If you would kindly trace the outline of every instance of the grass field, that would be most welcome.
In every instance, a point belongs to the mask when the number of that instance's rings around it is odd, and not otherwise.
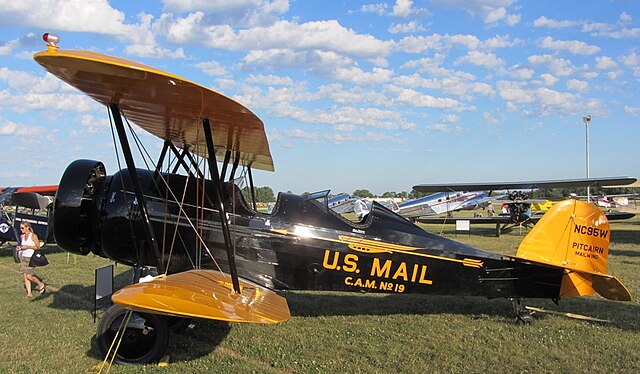
[[[279,325],[265,326],[239,324],[229,325],[197,320],[194,328],[173,336],[169,344],[169,366],[113,366],[112,373],[254,372],[299,373],[323,372],[422,373],[427,372],[502,373],[525,372],[561,373],[568,372],[640,372],[640,219],[612,223],[612,240],[608,272],[619,277],[632,293],[634,299],[628,303],[606,301],[598,296],[563,300],[558,307],[548,300],[527,300],[528,305],[610,319],[610,323],[587,322],[543,313],[535,325],[523,327],[516,326],[509,301],[463,297],[294,292],[286,294],[292,313],[291,321]],[[48,284],[48,291],[44,296],[25,297],[17,265],[13,263],[10,246],[6,243],[0,250],[0,373],[92,372],[101,361],[94,339],[96,325],[92,318],[94,269],[110,262],[92,255],[85,257],[70,255],[51,245],[44,249],[52,265],[35,271]],[[478,247],[512,255],[524,234],[510,233],[495,239],[493,227],[473,228],[473,235],[454,235],[453,228],[434,225],[429,230]],[[123,286],[130,277],[129,268],[116,266],[116,283]]]

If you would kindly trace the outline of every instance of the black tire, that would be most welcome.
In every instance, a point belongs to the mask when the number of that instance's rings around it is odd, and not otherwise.
[[[528,314],[524,314],[518,316],[516,321],[517,325],[524,326],[533,325],[535,322],[536,321],[534,317]]]
[[[167,348],[169,337],[169,331],[165,317],[154,314],[133,312],[130,319],[117,352],[114,362],[121,364],[143,364],[157,362],[162,358]],[[122,321],[126,316],[127,310],[119,305],[114,304],[105,312],[98,325],[96,335],[97,345],[103,356],[106,355],[116,335]]]

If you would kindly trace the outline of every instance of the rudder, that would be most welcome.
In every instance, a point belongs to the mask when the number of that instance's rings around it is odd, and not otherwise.
[[[595,205],[576,200],[565,200],[550,208],[521,243],[515,256],[521,259],[560,267],[565,269],[559,297],[591,295],[597,293],[608,299],[628,301],[631,297],[628,291],[618,279],[606,274],[610,237],[610,226],[604,213]]]
[[[575,270],[597,273],[606,273],[610,234],[610,229],[608,221],[604,213],[594,205],[579,200],[564,200],[550,208],[520,244],[516,257],[532,261],[545,263]]]

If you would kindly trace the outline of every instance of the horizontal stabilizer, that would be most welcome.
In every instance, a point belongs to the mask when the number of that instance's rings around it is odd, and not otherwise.
[[[627,288],[621,283],[619,279],[614,276],[604,275],[594,275],[592,278],[592,284],[597,293],[603,297],[610,300],[625,301],[631,301],[631,295]]]
[[[210,319],[232,322],[239,322],[269,324],[287,321],[290,317],[290,313],[286,299],[278,295],[273,291],[261,286],[240,279],[241,294],[235,293],[230,282],[230,276],[217,271],[207,270],[192,270],[156,278],[148,282],[133,284],[123,288],[112,295],[112,301],[127,308],[139,311],[177,316]]]
[[[597,293],[601,296],[609,300],[622,301],[631,301],[631,295],[627,288],[614,276],[603,274],[598,274],[581,271],[573,271],[568,270],[563,277],[560,297],[579,296],[585,296]]]

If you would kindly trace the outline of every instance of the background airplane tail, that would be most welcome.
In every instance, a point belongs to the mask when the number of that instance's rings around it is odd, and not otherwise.
[[[565,200],[553,206],[540,220],[520,244],[516,257],[530,261],[556,266],[565,269],[561,287],[560,297],[581,296],[597,293],[608,299],[626,301],[631,300],[630,293],[622,283],[615,277],[606,274],[607,261],[609,252],[610,230],[608,221],[604,213],[594,205],[583,201],[573,200]]]

